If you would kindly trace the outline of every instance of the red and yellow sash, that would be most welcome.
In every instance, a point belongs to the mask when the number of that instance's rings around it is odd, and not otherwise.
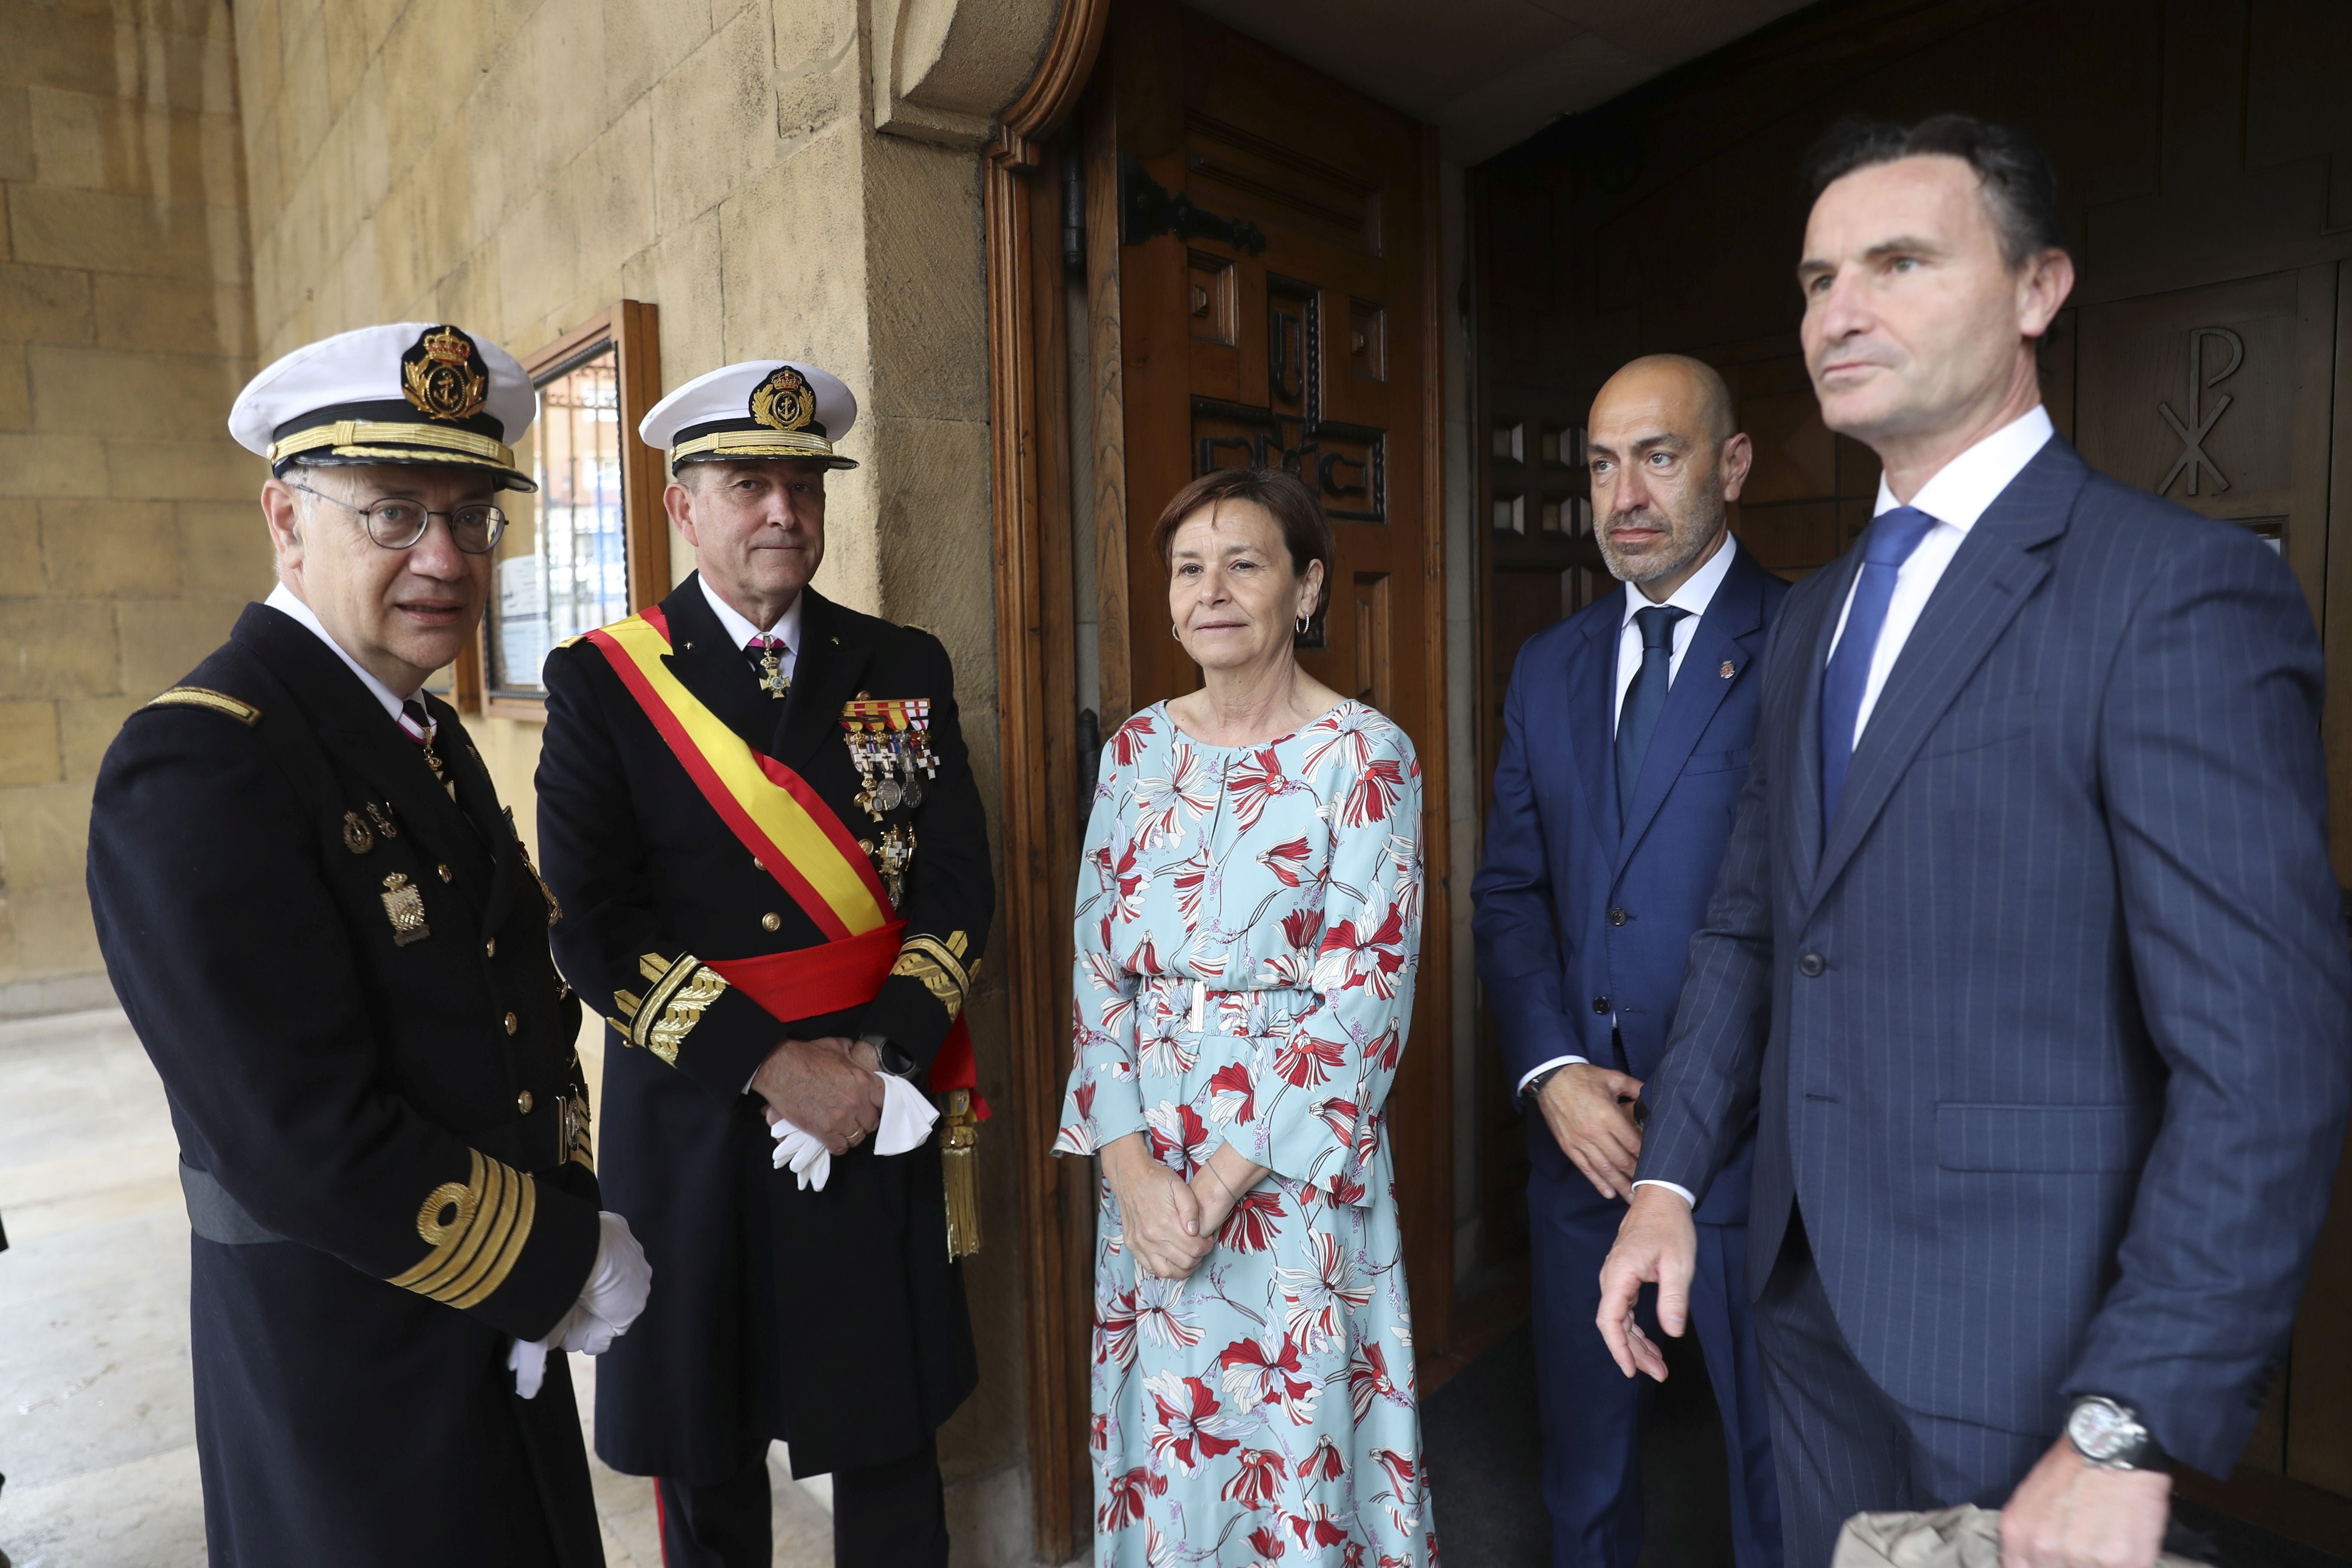
[[[665,616],[656,605],[618,623],[588,633],[710,805],[738,838],[828,938],[816,947],[741,959],[704,962],[783,1024],[866,1005],[878,994],[898,954],[905,922],[896,918],[870,861],[841,818],[796,772],[750,745],[687,689],[665,662],[673,648]],[[959,1014],[929,1073],[928,1087],[935,1093],[974,1089],[976,1073],[969,1031]],[[972,1102],[979,1116],[989,1114],[975,1092]]]

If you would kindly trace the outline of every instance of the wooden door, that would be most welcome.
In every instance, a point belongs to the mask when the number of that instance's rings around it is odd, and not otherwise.
[[[1166,500],[1208,468],[1258,464],[1298,473],[1317,490],[1336,533],[1337,566],[1328,614],[1298,645],[1302,666],[1330,687],[1377,707],[1406,730],[1423,760],[1428,896],[1411,1046],[1388,1104],[1420,1353],[1445,1346],[1451,1279],[1450,1061],[1445,862],[1443,544],[1436,452],[1433,142],[1419,124],[1243,36],[1172,5],[1141,0],[1114,12],[1107,87],[1089,128],[1089,210],[1103,216],[1114,184],[1116,234],[1088,233],[1097,372],[1117,384],[1097,405],[1099,577],[1105,597],[1102,679],[1106,725],[1149,703],[1196,689],[1200,674],[1170,635],[1165,571],[1149,539]]]

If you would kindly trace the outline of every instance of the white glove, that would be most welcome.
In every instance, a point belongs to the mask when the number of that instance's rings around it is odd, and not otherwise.
[[[643,1311],[649,1293],[650,1268],[624,1216],[601,1210],[599,1251],[577,1302],[541,1341],[513,1342],[507,1364],[514,1373],[517,1395],[533,1399],[542,1384],[546,1357],[551,1349],[596,1355],[604,1353]]]
[[[929,1097],[907,1079],[892,1075],[879,1074],[885,1089],[885,1102],[875,1139],[875,1153],[887,1156],[906,1152],[925,1142],[939,1116]],[[792,1169],[801,1190],[822,1190],[830,1175],[831,1154],[821,1141],[780,1116],[772,1125],[772,1137],[777,1142],[771,1163],[775,1170]]]

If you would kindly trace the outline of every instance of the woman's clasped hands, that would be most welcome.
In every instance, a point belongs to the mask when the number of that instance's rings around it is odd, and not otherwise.
[[[1146,1136],[1139,1132],[1112,1141],[1101,1150],[1103,1167],[1120,1211],[1126,1245],[1144,1275],[1170,1279],[1186,1279],[1214,1248],[1219,1232],[1242,1194],[1265,1177],[1265,1170],[1222,1145],[1204,1162],[1190,1183],[1151,1156]]]

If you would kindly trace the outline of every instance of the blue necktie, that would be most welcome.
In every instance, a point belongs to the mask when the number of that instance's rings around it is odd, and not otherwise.
[[[1913,507],[1900,507],[1881,514],[1868,526],[1862,542],[1863,561],[1843,629],[1822,676],[1821,722],[1823,837],[1834,819],[1851,763],[1862,700],[1900,568],[1938,520]]]
[[[1652,606],[1636,611],[1634,618],[1643,646],[1642,664],[1624,698],[1616,734],[1615,748],[1621,812],[1630,809],[1649,745],[1666,700],[1670,682],[1675,624],[1690,613],[1673,606]]]

